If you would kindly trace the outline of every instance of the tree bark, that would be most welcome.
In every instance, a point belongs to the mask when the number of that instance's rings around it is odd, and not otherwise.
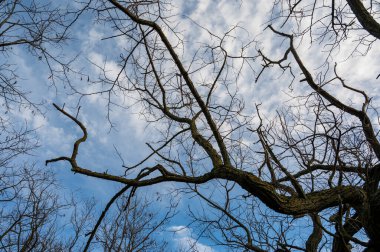
[[[347,0],[347,2],[351,9],[362,26],[362,27],[372,35],[378,39],[380,39],[380,25],[367,10],[364,6],[360,0]]]

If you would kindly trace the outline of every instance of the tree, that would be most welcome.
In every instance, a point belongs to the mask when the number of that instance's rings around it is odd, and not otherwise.
[[[70,13],[60,11],[58,7],[42,1],[30,1],[6,0],[0,2],[0,54],[1,56],[0,63],[0,165],[1,172],[7,179],[9,176],[19,176],[17,169],[23,170],[24,163],[21,159],[27,154],[31,154],[32,150],[38,147],[38,140],[36,137],[34,129],[30,129],[27,123],[23,121],[15,115],[22,111],[28,111],[34,115],[38,114],[42,114],[41,107],[41,103],[30,98],[28,89],[20,86],[19,80],[28,76],[19,76],[17,69],[17,65],[12,57],[18,49],[25,49],[23,53],[27,52],[36,57],[38,60],[46,62],[52,75],[50,79],[54,81],[53,75],[57,72],[59,67],[69,67],[60,60],[59,46],[67,39],[67,30],[73,23]],[[70,23],[64,19],[70,17]],[[58,63],[58,68],[52,65]]]
[[[3,251],[68,251],[73,251],[73,248],[78,249],[82,246],[80,236],[84,233],[90,219],[90,214],[94,207],[94,204],[87,204],[86,209],[87,213],[80,211],[81,206],[74,201],[66,202],[59,197],[57,185],[54,176],[51,172],[45,172],[29,165],[24,165],[26,167],[3,171],[2,169],[0,188],[0,200],[1,204],[0,211],[0,249]],[[59,224],[67,212],[72,212],[71,217],[71,223],[69,218],[65,221],[66,223]],[[71,230],[68,234],[64,232],[69,225]]]
[[[127,251],[131,252],[136,251],[168,251],[167,241],[159,238],[157,234],[170,219],[173,215],[173,209],[170,208],[162,217],[158,210],[153,209],[151,200],[145,199],[140,196],[132,196],[132,198],[123,196],[116,204],[117,209],[114,213],[114,215],[109,217],[101,223],[99,232],[96,236],[96,241],[103,247],[104,251]]]
[[[205,233],[219,244],[242,250],[263,251],[270,249],[281,251],[297,250],[314,252],[326,247],[334,251],[350,251],[353,246],[365,247],[367,251],[380,251],[379,192],[379,170],[380,144],[377,139],[379,126],[373,119],[375,110],[371,107],[371,98],[364,91],[352,86],[339,75],[338,66],[317,71],[310,70],[295,45],[303,40],[292,34],[286,25],[282,30],[271,25],[266,28],[284,42],[283,55],[276,59],[261,50],[253,54],[250,48],[252,41],[242,43],[233,36],[245,29],[235,26],[221,37],[201,26],[210,36],[210,41],[194,51],[186,51],[186,43],[171,22],[170,12],[171,4],[163,1],[118,1],[110,0],[91,3],[85,7],[96,12],[99,21],[112,24],[114,31],[108,38],[123,36],[128,43],[125,47],[126,54],[120,54],[118,73],[110,77],[105,68],[98,82],[102,85],[97,91],[80,95],[105,95],[108,99],[108,111],[112,112],[112,106],[121,106],[130,104],[118,104],[117,96],[124,95],[135,99],[147,122],[156,125],[161,137],[156,143],[149,143],[150,154],[136,165],[124,166],[125,174],[113,174],[85,168],[77,161],[81,145],[88,137],[86,126],[75,116],[62,107],[54,104],[55,108],[79,127],[83,134],[75,142],[70,155],[47,160],[46,164],[61,161],[69,162],[72,172],[124,184],[128,188],[138,188],[170,181],[184,184],[212,208],[218,211],[219,216],[193,214]],[[305,31],[301,26],[300,35],[304,34],[320,24],[327,27],[320,38],[327,38],[333,32],[334,45],[339,45],[349,30],[355,30],[357,20],[366,31],[378,39],[378,24],[376,20],[377,1],[372,9],[364,9],[360,1],[346,1],[351,10],[347,9],[345,1],[336,6],[334,0],[328,7],[330,20],[327,25],[315,4],[304,12],[296,8],[304,1],[277,1],[288,4],[290,11],[282,16],[297,23],[297,18],[308,18],[312,21]],[[307,84],[307,88],[297,86],[291,106],[278,111],[273,121],[267,121],[259,104],[247,106],[239,90],[244,69],[251,66],[256,73],[251,80],[260,81],[269,69],[275,67],[294,80]],[[361,98],[360,105],[338,98],[332,85],[337,85]],[[310,222],[306,237],[294,237],[294,225],[305,225],[306,220]],[[242,44],[237,52],[227,47],[231,41]],[[145,162],[154,158],[155,165],[145,165]],[[219,230],[220,235],[213,237],[212,230]],[[128,189],[124,189],[113,198],[120,196]],[[354,23],[345,21],[351,17]]]
[[[87,241],[95,220],[96,206],[93,200],[81,201],[72,197],[67,199],[62,198],[62,194],[53,173],[26,166],[22,169],[15,169],[2,174],[0,182],[0,250],[5,251],[81,251],[86,248]],[[120,199],[117,203],[117,208],[109,212],[106,219],[102,224],[96,238],[97,242],[92,244],[91,249],[103,249],[107,251],[156,251],[163,251],[167,244],[161,237],[155,236],[154,232],[160,229],[173,215],[173,207],[162,216],[150,206],[153,202],[136,195],[132,197]]]
[[[27,96],[27,92],[22,89],[17,82],[19,77],[17,73],[15,64],[9,58],[17,48],[25,48],[29,53],[37,58],[46,61],[52,75],[50,80],[54,80],[53,75],[58,70],[53,63],[59,63],[60,66],[69,67],[60,60],[60,55],[59,46],[67,40],[68,36],[67,31],[76,19],[68,12],[61,11],[59,7],[52,4],[48,1],[33,1],[5,0],[0,2],[0,52],[3,57],[0,62],[0,82],[1,88],[0,93],[2,108],[4,112],[8,112],[18,106],[25,108],[31,108],[38,110],[37,104],[31,101]]]
[[[57,248],[56,243],[53,247],[56,231],[53,222],[57,217],[58,212],[64,207],[58,200],[58,195],[48,191],[54,187],[54,180],[51,173],[47,173],[37,169],[29,162],[25,162],[25,157],[31,154],[32,150],[38,147],[38,141],[34,130],[29,128],[26,123],[15,118],[14,114],[25,109],[35,113],[40,113],[39,104],[29,99],[28,92],[18,85],[19,78],[16,65],[10,59],[16,48],[25,45],[31,54],[41,57],[50,58],[51,54],[46,49],[48,43],[57,43],[65,38],[57,32],[62,20],[60,14],[57,9],[53,9],[46,5],[30,1],[0,1],[0,52],[1,56],[0,63],[0,168],[0,249],[4,251],[29,251],[33,249],[42,250]]]
[[[353,54],[366,54],[377,39],[380,39],[380,25],[377,19],[379,12],[377,1],[361,1],[357,0],[337,1],[323,2],[303,0],[299,1],[281,1],[274,1],[274,10],[273,19],[278,19],[281,23],[281,27],[286,26],[289,22],[294,30],[294,36],[308,36],[313,43],[321,43],[324,49],[333,51],[340,48],[341,43],[346,40],[351,40],[356,45],[351,52]]]
[[[65,57],[61,45],[68,40],[68,30],[82,13],[70,12],[70,2],[67,8],[61,8],[61,4],[49,1],[33,1],[6,0],[0,2],[0,70],[0,220],[0,251],[79,251],[85,248],[87,239],[86,234],[92,226],[94,220],[92,216],[96,213],[95,203],[91,200],[80,202],[76,195],[66,198],[62,197],[65,193],[56,180],[53,172],[38,168],[29,158],[38,145],[38,134],[14,114],[26,110],[34,115],[41,114],[42,103],[33,101],[27,89],[19,84],[20,77],[17,71],[18,65],[14,61],[13,54],[28,53],[40,61],[45,62],[50,72],[49,80],[55,85],[57,78],[62,77],[60,74],[70,70],[70,64],[64,62]],[[151,230],[156,230],[170,217],[169,214],[156,225],[147,224],[141,229],[131,230],[118,226],[102,226],[101,236],[106,237],[120,233],[123,235],[114,237],[114,244],[125,244],[127,240],[134,246],[129,251],[143,250],[147,247],[151,247],[159,244],[151,235]],[[149,201],[140,202],[135,196],[132,201],[132,205],[119,202],[120,212],[110,211],[126,223],[131,219],[136,222],[145,218],[156,219],[158,213],[148,212]],[[132,241],[128,238],[137,237]]]

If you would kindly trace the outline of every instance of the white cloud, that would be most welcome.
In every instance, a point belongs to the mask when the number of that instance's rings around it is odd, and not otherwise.
[[[178,236],[181,237],[191,236],[191,229],[186,226],[172,226],[168,228],[168,231],[173,232]]]
[[[185,226],[172,226],[167,229],[167,231],[172,232],[174,237],[173,239],[174,245],[178,250],[185,251],[207,252],[214,252],[215,250],[211,247],[202,243],[197,240],[193,238],[192,230],[189,228]]]

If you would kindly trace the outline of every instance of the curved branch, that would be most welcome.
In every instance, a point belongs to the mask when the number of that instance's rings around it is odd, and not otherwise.
[[[347,0],[347,2],[351,9],[362,26],[365,30],[378,39],[380,39],[380,25],[367,10],[364,6],[361,0]]]
[[[313,230],[306,243],[306,251],[315,252],[319,251],[318,250],[318,246],[322,238],[323,233],[322,230],[321,226],[322,226],[320,218],[318,215],[319,214],[311,214],[310,216],[313,222]]]

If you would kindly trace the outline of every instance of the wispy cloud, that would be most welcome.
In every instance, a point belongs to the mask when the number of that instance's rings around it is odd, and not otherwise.
[[[180,251],[187,251],[206,252],[214,252],[215,250],[211,247],[202,243],[193,237],[193,234],[191,229],[185,226],[171,226],[166,230],[173,233],[173,240],[171,240],[175,243],[173,245]]]

